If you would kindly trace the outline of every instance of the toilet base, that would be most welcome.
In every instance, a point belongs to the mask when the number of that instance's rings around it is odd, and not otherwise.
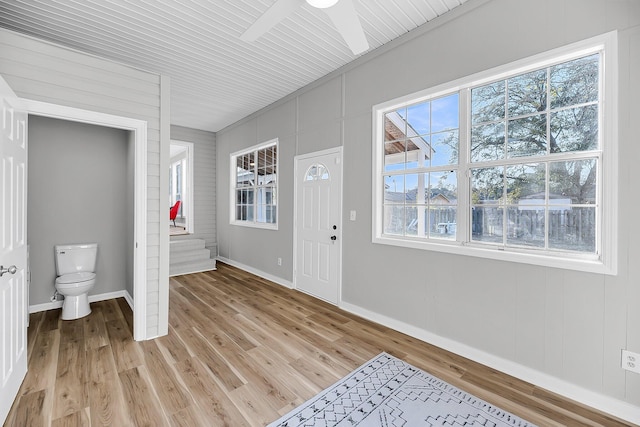
[[[73,320],[81,318],[86,316],[91,313],[91,309],[89,305],[88,298],[88,293],[86,293],[76,296],[65,296],[62,309],[61,318],[63,320]]]

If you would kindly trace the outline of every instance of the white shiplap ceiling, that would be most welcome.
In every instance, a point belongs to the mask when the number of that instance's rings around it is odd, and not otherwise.
[[[310,6],[302,0],[296,11],[255,42],[249,43],[240,40],[240,36],[275,0],[0,0],[0,27],[23,33],[139,68],[169,76],[171,80],[171,124],[215,132],[256,111],[356,59],[325,13]],[[468,0],[353,0],[370,47],[370,51],[451,10]]]

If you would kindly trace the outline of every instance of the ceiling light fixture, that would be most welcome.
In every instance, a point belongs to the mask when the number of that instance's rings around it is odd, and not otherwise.
[[[312,6],[321,9],[328,8],[335,5],[338,1],[339,0],[306,0],[307,3]]]

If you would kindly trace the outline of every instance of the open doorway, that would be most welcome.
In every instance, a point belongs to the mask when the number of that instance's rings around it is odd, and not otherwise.
[[[132,289],[128,286],[124,293],[124,297],[133,308],[134,324],[133,331],[134,339],[138,341],[147,339],[147,198],[147,123],[140,120],[43,102],[23,99],[24,106],[30,116],[41,116],[66,121],[103,126],[126,131],[129,138],[128,149],[133,151],[127,157],[127,162],[132,161],[133,179],[128,181],[127,192],[132,192],[133,203],[128,210],[127,216],[132,217],[133,230],[128,232],[132,238],[126,250],[128,262],[132,262],[133,274]],[[92,183],[88,180],[87,185]]]
[[[169,193],[170,207],[177,207],[172,210],[170,208],[170,227],[169,231],[170,235],[176,235],[193,234],[194,230],[193,211],[193,143],[183,141],[171,140],[170,145],[170,156]],[[175,206],[179,201],[179,206]]]

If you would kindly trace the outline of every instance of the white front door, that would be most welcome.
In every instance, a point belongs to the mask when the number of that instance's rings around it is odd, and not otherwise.
[[[297,289],[337,305],[340,291],[341,256],[342,166],[342,148],[337,148],[313,154],[296,157],[295,168],[296,207],[295,248],[296,257],[294,275],[295,285]]]
[[[26,337],[28,316],[26,265],[27,259],[26,216],[26,171],[27,113],[18,106],[18,99],[4,80],[0,77],[1,126],[2,130],[0,137],[0,190],[2,194],[2,201],[0,207],[1,224],[0,237],[0,263],[2,267],[0,281],[0,313],[2,317],[0,328],[0,387],[0,423],[4,423],[26,373],[27,367]]]

